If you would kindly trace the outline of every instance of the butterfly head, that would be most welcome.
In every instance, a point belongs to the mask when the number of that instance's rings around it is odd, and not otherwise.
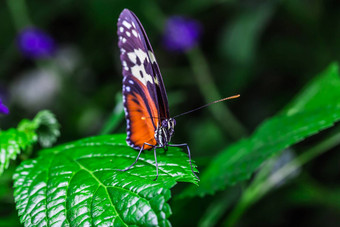
[[[174,128],[176,124],[176,120],[174,118],[171,118],[167,119],[163,119],[160,125],[156,130],[155,133],[155,138],[158,144],[162,147],[167,146],[171,139],[174,133]]]

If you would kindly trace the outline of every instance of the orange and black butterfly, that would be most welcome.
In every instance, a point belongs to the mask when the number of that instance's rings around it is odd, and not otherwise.
[[[189,146],[185,143],[181,144],[169,144],[174,132],[174,128],[176,124],[175,119],[170,117],[167,96],[161,73],[152,48],[142,24],[134,13],[128,9],[124,9],[120,15],[118,20],[117,31],[119,39],[118,45],[120,49],[120,57],[122,65],[123,81],[123,101],[127,126],[127,144],[133,148],[139,150],[136,160],[132,165],[121,171],[129,170],[138,160],[142,151],[152,149],[154,150],[157,171],[156,180],[158,176],[158,165],[156,155],[156,149],[159,148],[167,149],[167,147],[186,147],[192,172],[197,177],[193,170]],[[213,102],[214,103],[225,100],[223,99]],[[213,103],[211,103],[198,108],[199,109]]]
[[[176,124],[175,118],[170,118],[167,96],[162,77],[152,48],[142,24],[134,13],[128,9],[124,9],[120,15],[118,21],[118,34],[119,40],[118,45],[120,49],[120,57],[122,65],[123,79],[123,101],[127,126],[127,140],[128,145],[140,151],[135,162],[123,171],[130,169],[137,161],[142,151],[146,149],[154,149],[156,162],[157,180],[158,174],[158,165],[156,157],[156,148],[162,148],[166,149],[169,146],[186,146],[189,154],[189,159],[193,174],[195,174],[191,164],[190,151],[187,144],[169,144]]]

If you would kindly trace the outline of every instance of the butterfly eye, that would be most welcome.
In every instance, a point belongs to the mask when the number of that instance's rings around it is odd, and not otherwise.
[[[167,120],[163,120],[162,122],[162,126],[163,128],[167,128],[168,126],[168,121]]]

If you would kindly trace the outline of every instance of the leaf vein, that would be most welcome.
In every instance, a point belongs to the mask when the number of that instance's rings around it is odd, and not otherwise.
[[[72,159],[75,163],[79,165],[79,167],[89,173],[100,185],[100,186],[104,187],[105,190],[107,195],[114,210],[118,216],[125,225],[125,226],[129,226],[127,225],[126,225],[122,218],[116,209],[108,192],[107,188],[93,173],[88,169],[76,160]]]

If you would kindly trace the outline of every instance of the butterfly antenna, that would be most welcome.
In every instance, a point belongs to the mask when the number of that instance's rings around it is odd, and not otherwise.
[[[236,95],[228,97],[218,100],[215,101],[204,105],[194,109],[180,114],[175,116],[176,117],[172,117],[174,118],[184,115],[188,114],[189,113],[193,112],[206,107],[211,105],[217,103],[227,100],[236,98],[240,97],[239,93],[238,95]]]

